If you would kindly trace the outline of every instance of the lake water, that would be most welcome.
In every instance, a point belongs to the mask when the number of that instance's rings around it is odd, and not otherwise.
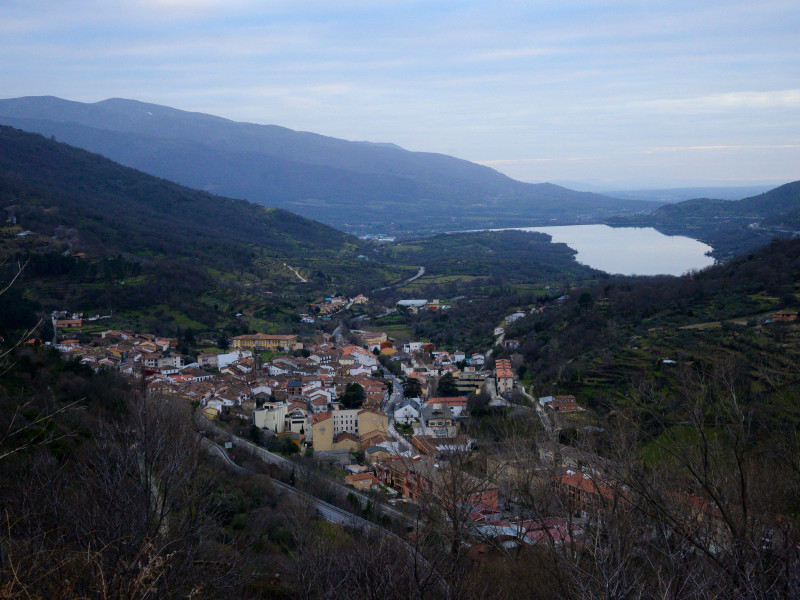
[[[576,225],[567,226],[515,228],[519,230],[542,232],[552,236],[552,242],[564,243],[578,252],[576,258],[580,263],[613,274],[638,275],[657,275],[662,274],[681,275],[691,270],[700,269],[714,264],[714,259],[706,254],[713,248],[696,240],[681,236],[667,236],[652,228],[614,228],[604,225]]]

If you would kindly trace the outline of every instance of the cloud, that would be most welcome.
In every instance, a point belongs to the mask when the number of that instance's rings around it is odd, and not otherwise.
[[[597,160],[600,156],[574,156],[572,157],[545,157],[529,158],[507,159],[497,159],[478,161],[473,161],[479,164],[492,167],[498,167],[520,165],[553,162],[572,162]]]
[[[688,114],[693,113],[759,109],[789,109],[800,108],[800,89],[790,89],[775,91],[745,91],[714,94],[682,99],[666,99],[632,102],[627,105],[632,108],[643,109],[659,112]]]
[[[775,144],[771,145],[709,145],[687,146],[677,146],[653,148],[645,151],[646,154],[661,152],[703,151],[751,150],[772,150],[795,149],[800,149],[800,144]]]

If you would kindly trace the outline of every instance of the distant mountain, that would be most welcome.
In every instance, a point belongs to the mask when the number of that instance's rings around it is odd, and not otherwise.
[[[800,209],[800,181],[783,185],[758,195],[735,201],[731,201],[703,198],[698,198],[675,204],[662,206],[649,215],[655,220],[673,220],[687,221],[700,218],[720,218],[739,219],[749,221],[757,221],[765,219],[772,219]]]
[[[654,209],[654,204],[637,200],[621,200],[597,194],[573,191],[551,184],[532,184],[515,181],[487,167],[441,154],[406,151],[393,144],[347,141],[306,132],[299,132],[273,125],[257,125],[130,100],[111,99],[88,105],[47,96],[0,100],[0,123],[39,133],[99,153],[118,162],[185,185],[288,210],[352,231],[415,232],[595,220],[619,214],[632,214]]]
[[[666,233],[694,237],[712,246],[716,258],[727,258],[766,243],[774,237],[793,237],[800,234],[800,181],[783,185],[761,194],[735,201],[703,198],[698,198],[674,204],[667,204],[647,215],[608,219],[608,224],[620,226],[652,226]]]
[[[675,203],[697,198],[712,198],[724,200],[738,200],[766,192],[775,186],[765,185],[755,185],[753,186],[725,187],[690,187],[657,189],[623,190],[608,192],[613,197],[625,199],[634,199],[658,202],[662,204]]]

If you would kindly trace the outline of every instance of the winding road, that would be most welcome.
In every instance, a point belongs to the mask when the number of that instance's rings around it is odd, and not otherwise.
[[[372,293],[386,290],[394,288],[401,287],[410,283],[421,277],[425,274],[426,270],[424,266],[420,266],[418,272],[413,276],[400,282],[372,290],[371,294]]]
[[[302,466],[282,456],[269,451],[265,448],[237,436],[230,436],[230,433],[219,427],[197,411],[195,419],[197,424],[206,430],[212,430],[225,436],[229,436],[234,446],[242,449],[260,460],[274,465],[280,468],[285,472],[302,472]],[[346,496],[353,493],[360,501],[363,508],[369,502],[380,507],[384,513],[400,522],[412,527],[416,526],[416,519],[378,500],[326,477],[327,482],[340,494]],[[219,446],[215,444],[217,450],[209,449],[215,454],[222,450],[229,463],[233,462]]]

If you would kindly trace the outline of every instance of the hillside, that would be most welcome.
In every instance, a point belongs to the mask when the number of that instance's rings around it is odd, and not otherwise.
[[[772,317],[780,309],[797,310],[800,287],[800,240],[778,240],[754,253],[738,257],[727,264],[711,267],[691,276],[642,278],[612,277],[594,286],[573,289],[563,303],[550,303],[543,312],[516,322],[507,334],[521,340],[520,350],[530,373],[529,380],[539,392],[572,393],[589,406],[603,413],[627,406],[645,390],[657,390],[673,396],[687,370],[706,376],[721,368],[729,370],[742,390],[742,398],[760,400],[788,397],[800,388],[795,367],[800,333],[796,322],[783,322]],[[680,420],[685,408],[677,397],[668,417]]]
[[[646,200],[664,204],[680,202],[697,198],[712,198],[726,200],[739,200],[769,191],[774,186],[766,185],[753,185],[737,187],[697,187],[654,189],[628,190],[621,190],[606,192],[610,195],[617,198]]]
[[[350,288],[360,289],[403,278],[404,270],[383,266],[358,256],[369,251],[369,245],[328,226],[282,211],[185,188],[122,166],[100,156],[8,127],[0,127],[0,204],[9,220],[2,231],[2,251],[5,258],[33,256],[24,276],[30,280],[29,292],[47,307],[75,310],[134,309],[166,303],[192,315],[194,321],[213,326],[228,312],[264,311],[264,293],[292,300]],[[73,256],[83,253],[86,259]]]
[[[551,184],[531,184],[515,181],[489,168],[441,154],[407,151],[394,145],[348,141],[276,126],[234,122],[218,117],[123,99],[111,99],[89,105],[50,97],[29,97],[0,101],[0,123],[35,132],[93,151],[126,165],[195,188],[278,207],[352,231],[375,231],[409,233],[561,222],[577,222],[651,210],[656,204],[637,200],[620,200],[592,193],[577,192]]]
[[[800,181],[781,186],[761,194],[735,201],[701,198],[663,206],[649,214],[609,219],[608,224],[619,226],[650,226],[672,235],[688,235],[713,246],[715,258],[728,258],[764,244],[774,237],[792,237],[800,227]]]

